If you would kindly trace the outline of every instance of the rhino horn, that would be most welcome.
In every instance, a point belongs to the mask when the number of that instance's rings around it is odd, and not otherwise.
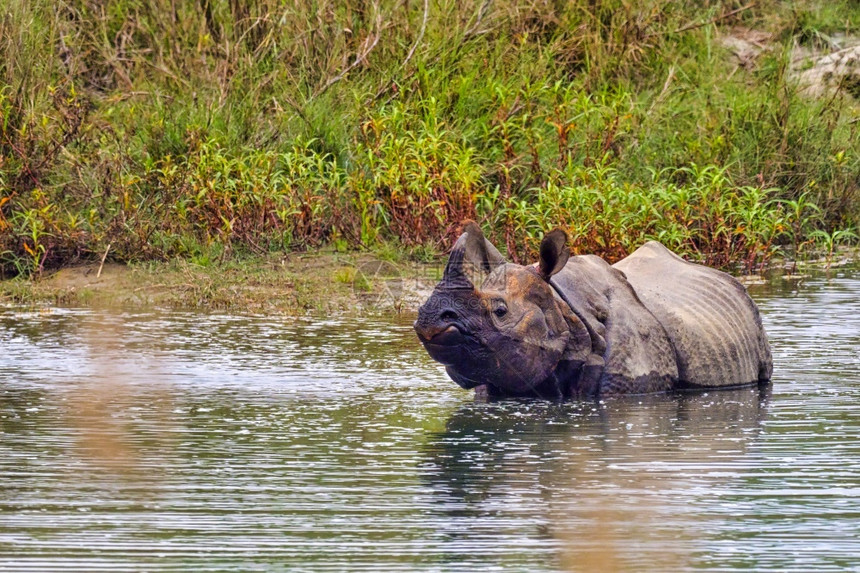
[[[466,248],[465,246],[468,239],[468,233],[463,233],[457,240],[450,253],[440,286],[444,286],[448,288],[464,288],[473,289],[474,286],[466,274],[463,265]]]
[[[466,248],[465,259],[487,273],[492,272],[497,266],[505,264],[505,259],[497,249],[485,238],[481,229],[477,223],[471,220],[468,220],[463,223],[464,232],[470,237],[466,244]]]
[[[443,276],[442,283],[451,288],[474,288],[473,284],[467,275],[464,263],[468,263],[480,269],[486,273],[492,272],[496,267],[505,263],[505,259],[501,254],[484,236],[478,224],[468,219],[462,224],[463,231],[451,251]]]

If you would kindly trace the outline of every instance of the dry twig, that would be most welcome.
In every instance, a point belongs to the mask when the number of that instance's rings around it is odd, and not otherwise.
[[[314,99],[329,89],[331,86],[340,81],[350,73],[356,67],[363,63],[372,50],[376,47],[381,35],[381,14],[378,5],[374,5],[377,16],[376,25],[376,31],[375,35],[368,36],[368,38],[365,42],[366,47],[363,52],[356,56],[355,61],[351,64],[338,75],[330,79],[312,95],[311,99]],[[372,39],[369,44],[368,46],[368,40]]]
[[[107,256],[111,247],[112,243],[109,243],[101,259],[100,265],[97,274],[97,279],[100,278],[105,262]]]
[[[681,27],[673,32],[675,34],[706,26],[707,25],[715,23],[719,21],[730,17],[747,10],[755,6],[757,2],[751,2],[749,4],[714,17],[707,21],[696,23],[691,23]]]
[[[424,13],[421,27],[418,36],[412,46],[404,61],[402,63],[400,67],[403,68],[409,62],[423,38],[428,20],[429,10],[429,0],[424,0]]]

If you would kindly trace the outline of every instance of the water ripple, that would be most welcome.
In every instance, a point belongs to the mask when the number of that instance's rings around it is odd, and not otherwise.
[[[753,288],[774,348],[775,376],[772,388],[560,404],[532,401],[478,403],[456,387],[416,344],[409,321],[310,319],[153,311],[117,313],[72,309],[0,309],[0,571],[99,570],[116,571],[254,570],[337,571],[593,570],[860,571],[860,418],[855,414],[860,395],[860,272],[846,269],[823,275]]]

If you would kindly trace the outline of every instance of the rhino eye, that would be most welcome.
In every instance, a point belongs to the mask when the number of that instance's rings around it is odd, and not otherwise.
[[[505,305],[504,304],[500,304],[493,311],[496,316],[501,318],[502,317],[506,315],[508,311]]]

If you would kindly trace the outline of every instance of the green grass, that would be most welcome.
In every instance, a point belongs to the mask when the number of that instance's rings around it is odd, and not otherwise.
[[[738,2],[600,0],[596,2],[458,1],[424,2],[280,2],[172,1],[8,0],[0,17],[0,272],[25,275],[83,260],[138,261],[182,257],[199,266],[218,264],[238,255],[320,248],[407,252],[423,260],[450,244],[460,220],[475,217],[515,261],[530,258],[543,231],[559,225],[568,229],[575,250],[619,258],[650,237],[713,265],[752,269],[779,253],[831,248],[834,240],[855,241],[860,212],[860,105],[848,90],[818,98],[805,97],[790,78],[792,46],[824,51],[860,32],[860,9],[854,1],[761,1],[746,9]],[[744,67],[718,39],[742,28],[768,33],[767,49]]]

